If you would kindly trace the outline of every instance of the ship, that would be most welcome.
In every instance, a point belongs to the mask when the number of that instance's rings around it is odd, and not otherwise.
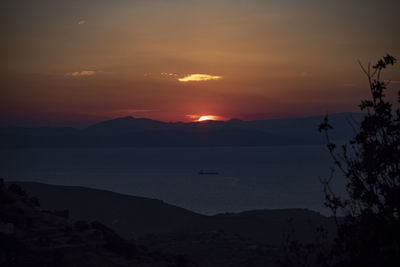
[[[200,170],[199,173],[199,175],[219,175],[219,172],[218,171],[210,170]]]

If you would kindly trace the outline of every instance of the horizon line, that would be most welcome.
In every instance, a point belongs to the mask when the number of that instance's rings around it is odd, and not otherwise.
[[[5,122],[0,122],[0,124],[7,124],[4,126],[0,126],[0,128],[72,128],[83,129],[105,122],[121,119],[131,118],[137,120],[146,120],[164,123],[182,123],[186,124],[195,123],[201,124],[213,122],[228,122],[234,120],[239,120],[245,122],[256,121],[279,120],[301,119],[326,116],[327,115],[354,114],[364,114],[364,112],[343,111],[343,112],[328,113],[323,114],[303,115],[295,116],[275,117],[271,118],[249,119],[242,119],[237,117],[233,117],[229,119],[223,120],[209,120],[199,121],[195,120],[191,121],[168,121],[156,119],[145,117],[135,117],[131,115],[124,116],[111,118],[83,124],[82,126],[72,126],[65,123],[50,122],[46,125],[43,125],[43,123],[37,122],[25,122],[18,125]],[[57,124],[54,126],[48,126],[52,124]]]

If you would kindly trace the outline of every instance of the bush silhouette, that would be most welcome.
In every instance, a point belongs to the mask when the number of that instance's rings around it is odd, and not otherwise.
[[[385,93],[389,82],[382,79],[381,75],[383,70],[396,63],[396,59],[390,55],[386,55],[374,65],[365,67],[360,63],[361,68],[367,77],[371,93],[371,99],[363,100],[359,106],[366,114],[354,138],[339,148],[329,139],[329,130],[333,128],[329,123],[328,115],[319,127],[319,131],[325,132],[327,140],[327,146],[336,166],[345,177],[347,186],[347,198],[336,196],[329,186],[332,177],[324,181],[325,188],[326,206],[331,209],[338,223],[338,234],[332,248],[330,258],[334,258],[329,265],[344,266],[400,266],[400,108],[394,109],[393,104],[386,100]],[[400,90],[397,102],[400,103]]]

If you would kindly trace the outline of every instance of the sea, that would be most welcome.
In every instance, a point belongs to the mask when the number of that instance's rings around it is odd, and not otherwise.
[[[329,215],[329,211],[324,205],[323,185],[321,181],[330,177],[333,164],[325,145],[304,145],[300,146],[236,147],[210,147],[102,148],[85,149],[79,148],[65,148],[0,149],[0,176],[7,181],[31,181],[57,185],[81,186],[107,190],[130,195],[159,199],[171,204],[203,214],[211,215],[221,213],[261,209],[305,208]],[[343,176],[335,170],[332,181],[332,188],[339,196],[345,193],[345,184]]]

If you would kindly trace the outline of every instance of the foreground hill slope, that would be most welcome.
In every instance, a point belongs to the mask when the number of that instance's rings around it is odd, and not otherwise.
[[[18,186],[14,184],[7,187],[0,178],[0,266],[9,266],[22,267],[26,266],[35,267],[58,266],[62,267],[83,266],[110,267],[139,266],[194,266],[182,257],[150,252],[145,248],[124,240],[117,235],[113,231],[97,221],[90,223],[83,221],[69,220],[67,212],[47,212],[39,210],[37,199],[28,197],[26,193]]]
[[[181,226],[200,219],[204,216],[195,213],[166,203],[160,200],[126,195],[116,193],[108,191],[75,186],[58,186],[32,182],[14,182],[23,188],[28,194],[39,198],[42,208],[49,210],[61,210],[68,209],[71,217],[83,220],[97,220],[113,228],[126,237],[136,237],[144,234],[158,232],[171,232],[178,231]]]
[[[252,240],[275,245],[281,245],[287,233],[295,226],[297,235],[300,240],[308,241],[313,239],[316,227],[323,225],[331,229],[333,228],[333,220],[316,212],[304,209],[266,210],[249,211],[240,213],[231,213],[208,216],[195,213],[163,202],[159,200],[124,195],[102,190],[71,186],[59,186],[28,182],[17,182],[17,184],[26,190],[30,195],[38,197],[44,209],[52,210],[69,209],[71,218],[83,220],[97,220],[111,228],[126,238],[142,238],[150,234],[165,234],[178,233],[183,234],[220,231],[231,234],[236,234]],[[287,222],[292,219],[292,226]]]

